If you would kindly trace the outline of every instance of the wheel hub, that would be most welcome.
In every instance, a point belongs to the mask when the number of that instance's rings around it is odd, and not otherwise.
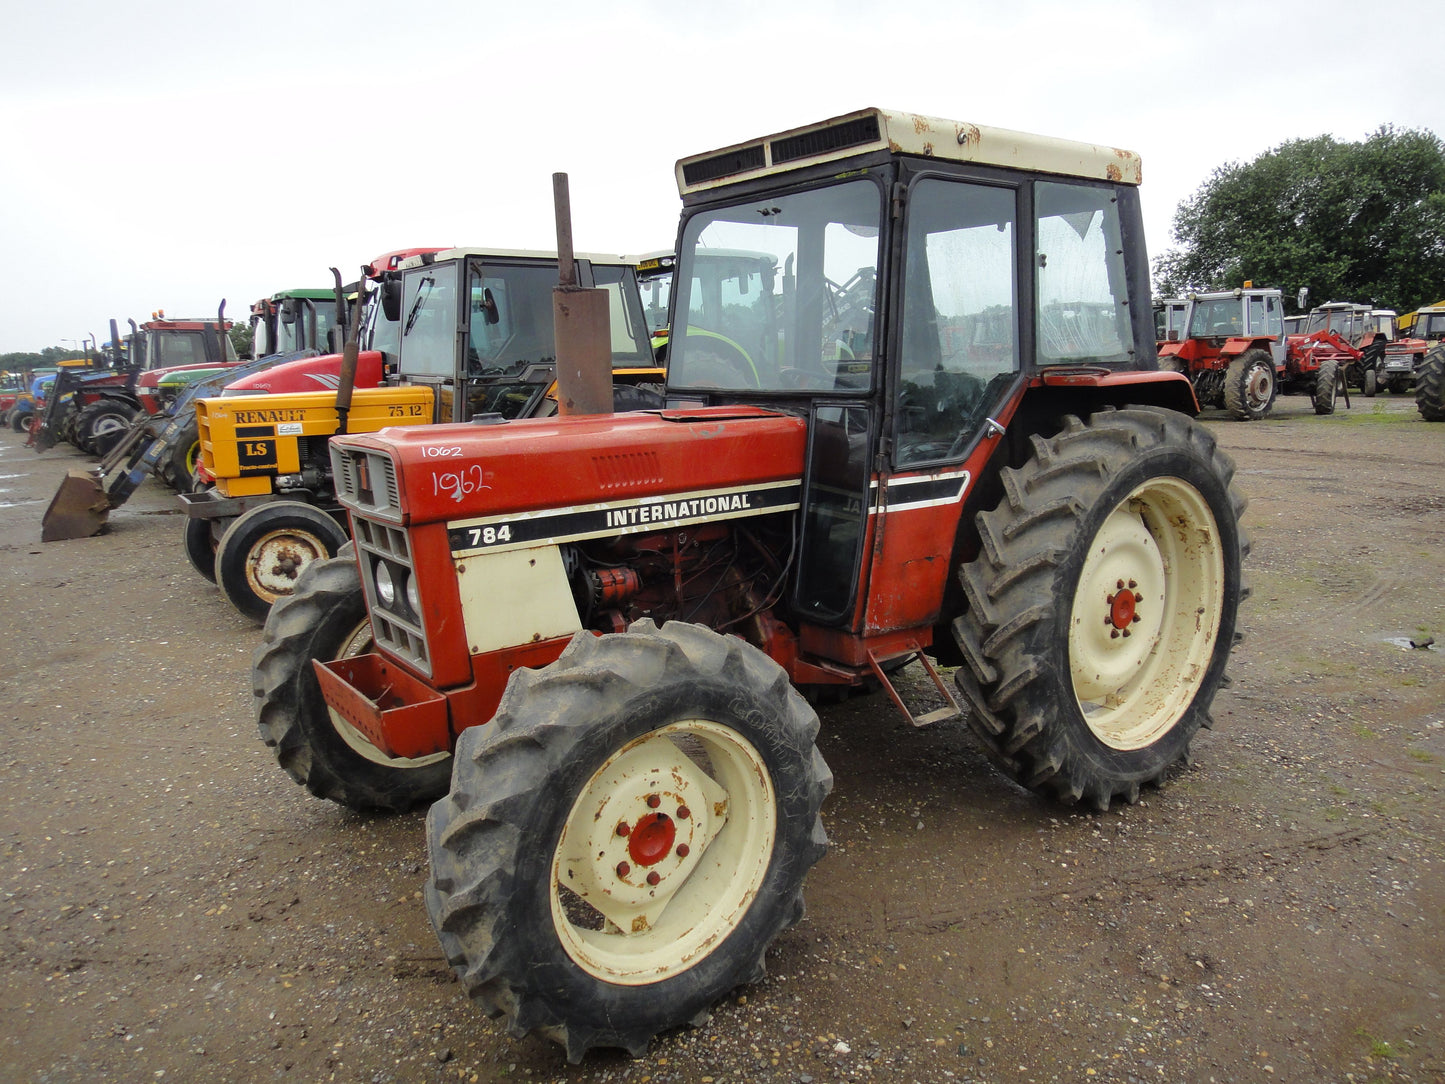
[[[648,743],[619,758],[592,791],[599,799],[582,843],[568,839],[562,883],[623,929],[638,933],[650,923],[648,912],[660,909],[686,880],[700,854],[727,821],[727,795],[685,756],[675,755],[667,765],[656,761],[657,753],[676,748],[669,743]]]

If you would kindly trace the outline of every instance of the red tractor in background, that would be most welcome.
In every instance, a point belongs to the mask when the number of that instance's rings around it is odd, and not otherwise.
[[[737,984],[760,980],[769,943],[803,915],[803,878],[827,848],[819,810],[834,781],[816,746],[819,720],[800,691],[883,688],[917,725],[959,715],[954,692],[1003,772],[1045,796],[1102,810],[1162,781],[1209,719],[1235,637],[1245,543],[1231,462],[1202,425],[1188,380],[1156,368],[1136,154],[927,117],[868,109],[679,161],[683,206],[670,311],[666,408],[607,415],[606,350],[561,328],[600,307],[566,279],[556,292],[560,416],[336,435],[328,445],[338,496],[350,515],[355,554],[314,563],[271,613],[252,669],[259,729],[284,768],[317,795],[357,808],[403,809],[429,801],[427,909],[447,957],[472,997],[516,1037],[532,1031],[563,1044],[573,1062],[598,1045],[641,1052],[658,1031],[696,1020]],[[718,250],[769,254],[728,279],[711,313],[696,268]],[[917,661],[949,703],[921,714],[890,675]],[[375,650],[343,659],[356,633],[369,627]],[[958,666],[950,689],[933,665]]]
[[[1365,395],[1374,396],[1380,389],[1403,395],[1414,390],[1419,372],[1433,345],[1445,340],[1445,306],[1427,306],[1415,311],[1409,334],[1392,340],[1385,345],[1379,364],[1366,370],[1364,387]]]
[[[1279,390],[1278,372],[1286,360],[1282,294],[1277,288],[1257,288],[1248,282],[1239,290],[1188,294],[1182,333],[1164,326],[1165,340],[1157,345],[1160,367],[1188,374],[1201,405],[1223,408],[1240,421],[1267,418]]]
[[[118,332],[112,331],[111,353],[105,356],[102,365],[88,371],[62,369],[51,387],[39,424],[33,428],[29,443],[42,452],[61,440],[67,440],[86,453],[103,457],[123,438],[143,409],[138,390],[144,380],[150,388],[165,374],[179,369],[230,367],[239,360],[227,334],[231,324],[224,319],[224,301],[215,320],[166,318],[162,311],[138,326],[132,320],[132,333],[123,350]]]
[[[1360,384],[1365,369],[1364,360],[1368,355],[1371,361],[1383,355],[1387,338],[1372,315],[1372,307],[1363,304],[1332,302],[1312,308],[1300,334],[1288,336],[1284,370],[1280,379],[1281,394],[1303,394],[1311,397],[1316,415],[1333,414],[1340,387]]]

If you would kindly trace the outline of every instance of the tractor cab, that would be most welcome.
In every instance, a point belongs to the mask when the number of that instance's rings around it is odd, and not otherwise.
[[[1432,306],[1418,309],[1413,327],[1412,337],[1431,343],[1445,341],[1445,306]]]
[[[253,354],[257,357],[304,352],[324,353],[340,347],[333,340],[333,331],[344,327],[346,313],[339,313],[336,295],[332,289],[294,289],[277,292],[252,304],[250,320],[253,336]]]
[[[1154,306],[1155,330],[1156,344],[1160,345],[1168,341],[1176,341],[1182,337],[1188,301],[1183,298],[1156,299]]]
[[[558,277],[556,256],[549,252],[451,249],[405,261],[401,269],[397,377],[402,383],[429,386],[435,391],[436,421],[468,421],[488,414],[506,419],[550,415],[556,411],[556,399],[548,396],[556,375],[552,292]],[[592,255],[578,258],[580,284],[604,289],[608,295],[614,377],[623,385],[638,383],[641,378],[656,380],[648,325],[641,306],[635,268],[626,258]]]
[[[1334,332],[1345,342],[1358,349],[1370,343],[1378,334],[1370,305],[1339,302],[1332,302],[1312,308],[1304,327],[1304,334],[1308,336],[1317,332]]]

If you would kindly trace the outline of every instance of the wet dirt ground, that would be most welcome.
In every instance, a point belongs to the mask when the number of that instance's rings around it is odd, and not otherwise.
[[[310,797],[276,767],[252,723],[248,662],[259,635],[184,560],[176,498],[148,482],[98,538],[41,545],[39,519],[66,468],[86,462],[65,446],[37,457],[16,434],[0,433],[0,811],[0,1079],[19,1081],[663,1081],[1178,1082],[1445,1081],[1445,652],[1408,646],[1445,635],[1445,425],[1424,424],[1409,401],[1385,396],[1319,419],[1304,398],[1284,399],[1264,423],[1205,420],[1237,460],[1253,544],[1242,642],[1192,764],[1136,805],[1101,815],[1052,806],[1002,779],[962,723],[913,731],[878,694],[824,710],[821,746],[837,780],[824,812],[833,847],[807,881],[808,916],[769,952],[767,981],[727,997],[706,1027],[663,1035],[641,1059],[605,1050],[572,1067],[543,1039],[510,1040],[468,1003],[442,959],[419,898],[426,867],[421,814],[368,818]]]

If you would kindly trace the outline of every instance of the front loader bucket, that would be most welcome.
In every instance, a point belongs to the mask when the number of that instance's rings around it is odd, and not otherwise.
[[[104,489],[93,472],[80,469],[70,469],[42,518],[42,542],[90,537],[100,532],[104,526],[111,506]]]

